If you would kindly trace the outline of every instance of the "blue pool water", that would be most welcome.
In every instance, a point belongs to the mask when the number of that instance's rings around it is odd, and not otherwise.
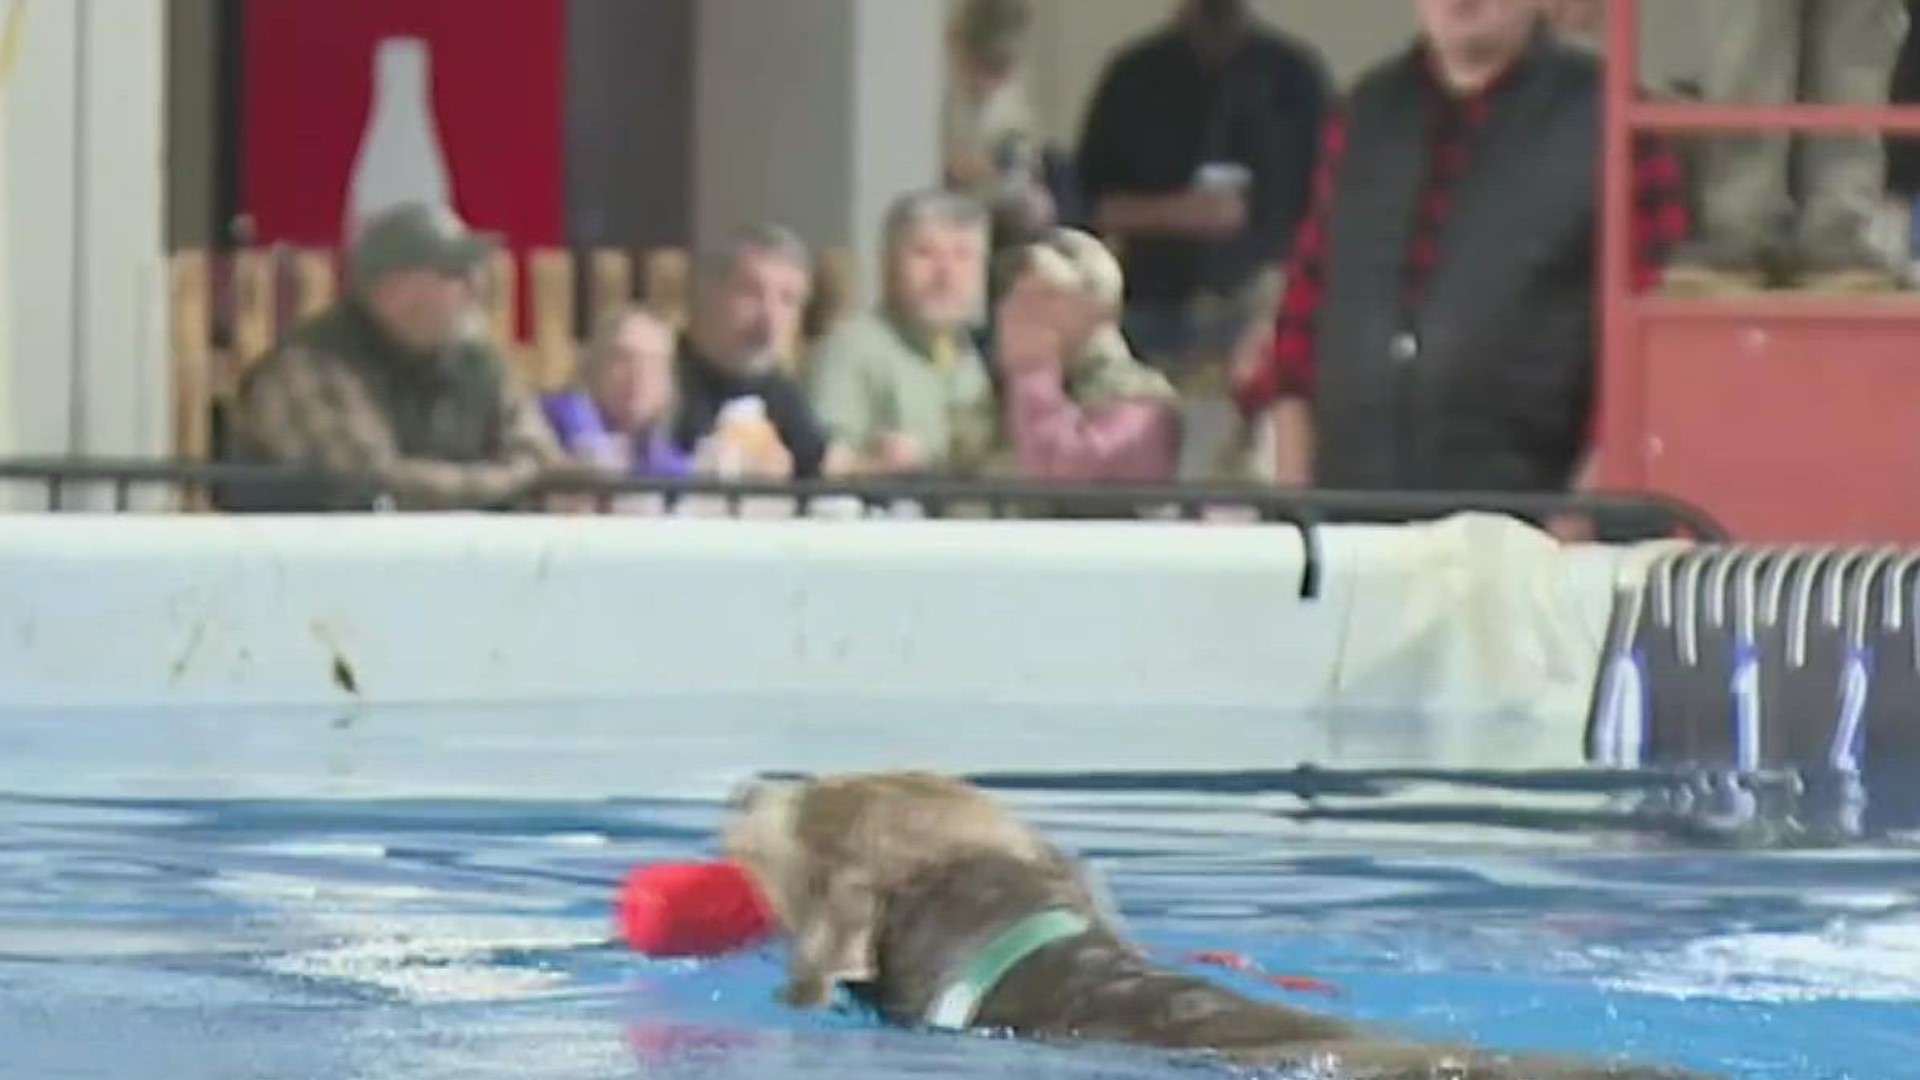
[[[772,1002],[781,959],[774,950],[709,963],[647,962],[608,943],[608,903],[615,880],[635,862],[710,853],[722,781],[761,768],[818,767],[833,754],[727,742],[724,726],[701,714],[639,734],[628,716],[596,725],[521,722],[545,738],[514,741],[455,715],[299,718],[0,716],[0,1077],[28,1080],[284,1080],[904,1077],[1197,1077],[1193,1065],[1131,1050],[1047,1047],[889,1030],[851,1013],[797,1015]],[[1630,829],[1603,792],[1561,782],[1542,795],[1445,775],[1309,803],[1298,792],[1352,786],[1355,774],[1277,774],[1259,781],[1144,775],[1104,784],[1055,759],[1018,777],[983,777],[1106,875],[1131,927],[1175,962],[1197,949],[1239,950],[1271,970],[1313,976],[1340,988],[1339,998],[1249,986],[1282,999],[1439,1037],[1683,1062],[1745,1080],[1900,1080],[1920,1077],[1920,850],[1897,843],[1839,851],[1761,852],[1692,848]],[[662,730],[685,730],[705,764],[674,758],[675,785],[660,772]],[[646,779],[625,790],[607,778],[623,771]]]

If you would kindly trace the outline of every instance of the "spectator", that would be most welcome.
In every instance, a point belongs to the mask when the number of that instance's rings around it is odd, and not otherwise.
[[[1307,204],[1319,127],[1329,94],[1329,81],[1317,53],[1255,20],[1244,0],[1181,0],[1173,22],[1119,53],[1103,72],[1084,123],[1077,165],[1096,231],[1117,245],[1128,282],[1125,334],[1151,363],[1169,365],[1220,361],[1232,350],[1250,320],[1276,288],[1271,271],[1282,262]]]
[[[496,242],[469,230],[449,209],[409,202],[372,217],[351,246],[348,293],[334,305],[295,328],[247,373],[238,392],[234,452],[241,461],[299,466],[378,484],[400,509],[498,508],[515,502],[543,480],[573,472],[533,398],[518,383],[507,361],[482,338],[473,282]],[[362,508],[367,502],[357,494],[316,490],[284,493],[228,492],[239,508],[297,510]]]
[[[674,373],[676,334],[668,324],[637,306],[624,305],[604,315],[596,324],[583,353],[577,386],[545,396],[544,413],[567,451],[578,459],[607,467],[610,471],[637,477],[686,475],[692,469],[693,457],[674,447],[669,431],[675,396]]]
[[[850,468],[864,475],[939,473],[965,475],[977,472],[994,448],[998,435],[995,396],[990,374],[968,331],[980,318],[985,286],[987,234],[984,211],[970,199],[940,190],[903,195],[890,209],[883,236],[883,296],[877,310],[848,318],[820,342],[809,364],[812,400],[833,439],[850,449]]]
[[[943,115],[946,187],[984,203],[992,214],[995,249],[1021,242],[1053,221],[1054,205],[1045,183],[1042,141],[1026,93],[1022,68],[1032,21],[1031,0],[965,0],[954,14],[949,33],[949,67]]]
[[[769,480],[814,479],[840,468],[839,459],[800,385],[785,370],[781,357],[785,343],[795,340],[811,284],[810,252],[789,230],[775,226],[758,226],[735,234],[723,249],[703,260],[696,290],[693,321],[675,360],[680,404],[671,427],[673,447],[694,457],[697,472]]]
[[[1560,490],[1592,482],[1588,445],[1594,410],[1596,172],[1601,143],[1599,68],[1595,55],[1560,43],[1540,19],[1536,0],[1417,0],[1423,41],[1365,74],[1328,127],[1311,216],[1295,245],[1285,300],[1270,350],[1238,378],[1237,397],[1248,415],[1273,406],[1282,482],[1352,489]],[[1687,224],[1677,164],[1660,143],[1646,142],[1637,158],[1636,283],[1645,288],[1667,248],[1683,239]]]
[[[1884,291],[1900,287],[1897,272],[1868,239],[1884,190],[1886,162],[1883,139],[1874,132],[1809,137],[1801,141],[1797,208],[1790,191],[1791,138],[1785,134],[1718,136],[1706,145],[1702,195],[1703,234],[1699,243],[1677,257],[1666,281],[1670,291],[1692,294],[1736,294],[1784,284],[1822,292]],[[1709,101],[1744,104],[1787,104],[1798,100],[1825,104],[1884,105],[1909,18],[1900,0],[1713,0],[1708,9],[1709,39],[1703,90]]]
[[[1005,424],[1017,468],[1024,478],[1078,482],[1169,482],[1179,465],[1181,418],[1176,393],[1164,375],[1136,360],[1117,324],[1125,282],[1118,261],[1097,238],[1075,230],[1057,230],[1018,254],[1009,293],[1001,303],[995,351],[1005,397]]]

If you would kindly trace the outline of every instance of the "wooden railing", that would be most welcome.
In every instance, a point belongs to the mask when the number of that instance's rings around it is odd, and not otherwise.
[[[212,458],[215,409],[232,396],[247,366],[264,356],[285,329],[332,304],[342,288],[344,254],[335,250],[275,246],[217,254],[202,250],[179,251],[170,258],[173,389],[174,456],[185,461],[207,461]],[[648,251],[539,249],[518,258],[506,251],[496,255],[486,275],[484,299],[492,336],[530,384],[543,391],[565,385],[573,376],[582,337],[600,314],[626,301],[638,303],[679,329],[687,325],[693,270],[688,252],[671,248]],[[786,351],[792,364],[800,363],[806,339],[819,336],[854,303],[857,272],[851,252],[828,250],[819,258],[812,306],[801,335]]]

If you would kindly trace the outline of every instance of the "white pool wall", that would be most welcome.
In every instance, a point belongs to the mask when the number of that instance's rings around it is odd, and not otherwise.
[[[553,703],[760,694],[795,700],[1239,709],[1262,711],[1500,713],[1577,750],[1615,576],[1649,550],[1562,545],[1500,516],[1465,515],[1430,525],[1323,528],[1319,595],[1299,596],[1306,553],[1299,532],[1286,526],[1160,523],[647,520],[497,515],[337,516],[28,515],[0,518],[0,709]]]

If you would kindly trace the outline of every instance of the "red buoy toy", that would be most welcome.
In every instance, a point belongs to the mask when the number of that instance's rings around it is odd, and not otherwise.
[[[632,949],[659,957],[713,957],[745,948],[771,935],[775,923],[766,900],[745,870],[731,861],[656,863],[634,869],[624,880],[618,899],[617,917],[622,937]]]

